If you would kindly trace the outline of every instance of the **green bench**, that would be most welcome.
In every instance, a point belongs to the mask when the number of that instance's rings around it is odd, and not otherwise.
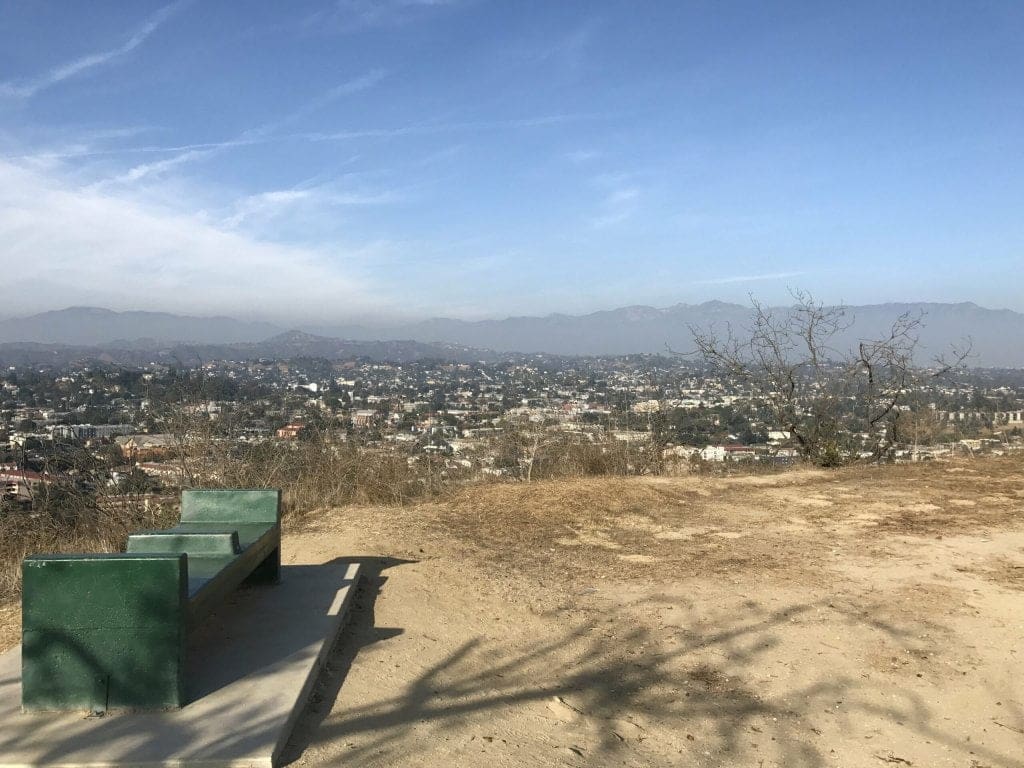
[[[87,555],[33,555],[23,561],[22,709],[26,711],[51,710],[166,709],[185,705],[186,643],[188,633],[242,583],[276,583],[280,575],[280,490],[187,490],[182,493],[180,525],[167,530],[143,532],[129,536],[126,553]]]

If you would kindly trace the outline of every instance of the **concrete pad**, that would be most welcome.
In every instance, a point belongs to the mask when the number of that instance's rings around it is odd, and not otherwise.
[[[157,768],[272,768],[314,685],[319,672],[344,621],[359,578],[359,564],[338,560],[324,564],[282,566],[280,584],[240,589],[189,641],[189,704],[180,710],[138,713],[112,713],[100,718],[81,713],[22,713],[20,707],[20,646],[0,656],[0,768]]]

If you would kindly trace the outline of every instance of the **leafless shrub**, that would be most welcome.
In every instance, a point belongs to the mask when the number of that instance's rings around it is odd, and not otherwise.
[[[223,460],[212,466],[207,484],[229,487],[270,487],[283,489],[286,511],[292,514],[352,503],[402,504],[439,493],[445,484],[438,470],[423,463],[411,462],[406,453],[335,442],[327,438],[293,443],[267,442],[250,447],[227,460]]]
[[[712,366],[747,387],[758,401],[764,403],[778,426],[792,433],[804,458],[825,466],[839,464],[855,452],[851,444],[843,445],[843,435],[867,434],[872,458],[883,457],[896,444],[907,413],[902,406],[910,392],[925,379],[942,376],[964,363],[970,352],[969,342],[962,348],[952,347],[949,355],[937,358],[927,368],[914,364],[923,314],[906,313],[897,318],[883,338],[861,339],[854,350],[844,351],[836,348],[836,337],[853,323],[842,306],[826,306],[804,291],[795,291],[793,306],[780,312],[752,299],[753,316],[749,327],[738,331],[691,328],[698,353]]]
[[[527,481],[565,477],[581,477],[611,475],[619,476],[653,474],[661,474],[663,467],[660,450],[650,444],[617,440],[604,432],[598,434],[549,431],[540,426],[508,423],[501,437],[492,446],[497,456],[496,465],[514,477]]]

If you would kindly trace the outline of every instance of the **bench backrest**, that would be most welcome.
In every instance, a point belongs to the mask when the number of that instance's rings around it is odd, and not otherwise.
[[[181,520],[184,524],[188,522],[219,523],[263,523],[268,525],[280,522],[281,493],[280,489],[187,489],[182,492],[181,503]]]

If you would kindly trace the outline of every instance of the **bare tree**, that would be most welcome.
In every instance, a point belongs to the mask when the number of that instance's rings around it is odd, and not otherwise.
[[[853,320],[843,306],[826,306],[804,291],[793,291],[794,306],[777,311],[752,298],[751,325],[738,332],[728,325],[724,331],[691,327],[698,354],[717,370],[750,389],[752,397],[762,404],[780,428],[790,432],[804,458],[823,465],[837,465],[856,452],[857,434],[867,443],[860,448],[876,458],[886,454],[898,439],[900,420],[906,418],[905,403],[910,392],[928,379],[942,376],[964,363],[970,352],[970,343],[934,360],[929,367],[918,367],[914,361],[924,314],[907,312],[897,318],[883,338],[858,340],[855,349],[844,351],[837,348],[838,337],[852,326]]]

